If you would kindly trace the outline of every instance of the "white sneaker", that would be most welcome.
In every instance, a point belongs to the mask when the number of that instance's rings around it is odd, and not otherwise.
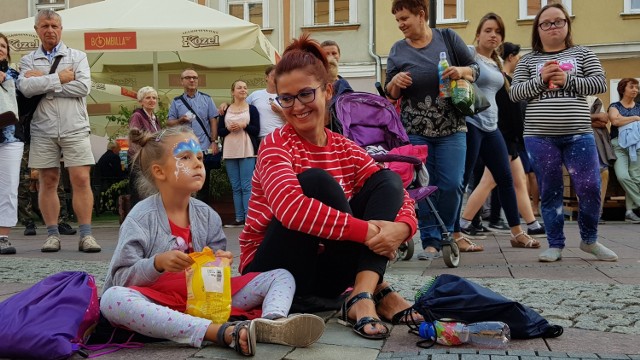
[[[640,217],[637,216],[633,211],[629,210],[625,212],[625,221],[634,224],[640,224]]]
[[[554,262],[562,259],[562,249],[558,248],[548,248],[548,249],[542,252],[539,256],[539,261],[542,262]]]
[[[57,252],[59,251],[61,247],[60,240],[59,236],[55,235],[52,235],[47,237],[46,241],[42,247],[41,246],[41,251],[44,252]]]
[[[325,327],[324,319],[316,315],[310,314],[295,314],[285,318],[281,318],[273,320],[262,318],[258,318],[254,320],[257,340],[257,342],[278,344],[295,347],[306,347],[317,341],[323,334]]]
[[[82,237],[79,242],[79,249],[77,250],[87,253],[101,252],[101,248],[99,244],[97,243],[95,238],[91,235],[87,235],[87,236]]]
[[[595,255],[598,260],[605,261],[618,261],[618,258],[617,254],[603,245],[597,242],[590,244],[586,244],[583,242],[581,242],[579,248],[583,251]]]

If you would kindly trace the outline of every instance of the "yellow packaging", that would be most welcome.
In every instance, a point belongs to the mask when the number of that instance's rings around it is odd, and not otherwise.
[[[209,319],[214,323],[219,324],[225,323],[229,318],[231,311],[231,286],[230,282],[231,274],[229,259],[225,258],[216,258],[211,248],[205,247],[202,252],[195,252],[188,255],[195,261],[191,267],[186,270],[187,286],[187,302],[186,313],[198,317]]]

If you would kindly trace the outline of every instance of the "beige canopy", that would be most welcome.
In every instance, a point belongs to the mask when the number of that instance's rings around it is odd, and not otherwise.
[[[61,11],[63,29],[62,38],[66,45],[87,52],[93,79],[102,83],[118,85],[136,90],[141,87],[149,85],[153,86],[170,99],[182,93],[180,74],[183,69],[191,67],[197,70],[200,76],[200,89],[221,100],[229,100],[231,83],[239,78],[247,82],[250,88],[264,87],[264,66],[276,63],[277,52],[262,33],[259,26],[187,0],[106,0]],[[8,37],[13,55],[23,55],[38,47],[40,42],[34,30],[34,17],[0,24],[1,31]]]

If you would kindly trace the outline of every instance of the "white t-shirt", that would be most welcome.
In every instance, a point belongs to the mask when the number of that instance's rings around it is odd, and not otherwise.
[[[255,91],[248,96],[246,100],[248,104],[255,106],[259,112],[260,116],[260,131],[258,136],[261,138],[284,125],[283,119],[277,114],[272,111],[269,98],[275,102],[276,94],[271,94],[264,89]],[[276,105],[279,106],[277,103],[276,101]]]

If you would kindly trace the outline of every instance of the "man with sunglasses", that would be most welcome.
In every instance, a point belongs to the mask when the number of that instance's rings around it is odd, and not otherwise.
[[[181,80],[184,90],[183,94],[174,98],[170,106],[167,121],[168,126],[186,125],[191,127],[198,138],[202,151],[206,154],[219,154],[219,149],[217,141],[218,137],[217,127],[218,123],[217,117],[218,111],[213,100],[208,94],[198,91],[199,81],[198,73],[194,69],[188,68],[183,71],[181,75]],[[214,167],[213,163],[205,162],[205,171],[206,175],[204,185],[197,195],[198,199],[203,201],[209,204],[209,188],[210,172]]]

